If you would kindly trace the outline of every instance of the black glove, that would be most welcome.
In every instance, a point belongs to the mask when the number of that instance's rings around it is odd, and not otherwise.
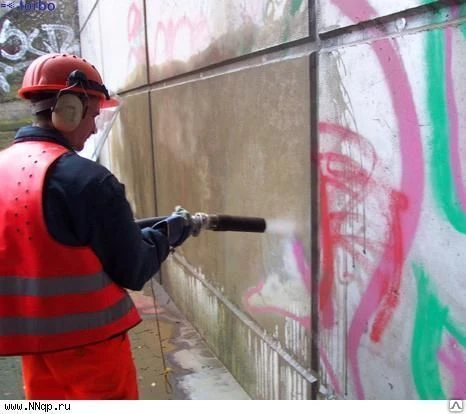
[[[160,231],[166,235],[168,242],[171,247],[175,247],[179,246],[186,241],[187,238],[191,235],[192,231],[191,221],[189,213],[185,210],[180,207],[177,207],[174,213],[164,220],[154,225],[152,228],[156,230]]]

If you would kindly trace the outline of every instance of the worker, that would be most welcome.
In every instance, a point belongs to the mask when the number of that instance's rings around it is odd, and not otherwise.
[[[95,118],[102,108],[116,102],[109,94],[98,71],[91,63],[77,56],[62,54],[48,54],[35,59],[26,70],[18,96],[31,102],[34,121],[32,125],[19,129],[12,146],[0,152],[0,181],[2,185],[0,196],[0,356],[21,355],[25,394],[27,399],[138,399],[137,378],[127,331],[142,321],[126,290],[141,290],[146,282],[156,273],[172,247],[180,246],[192,233],[186,214],[176,213],[152,228],[140,229],[136,224],[122,184],[104,167],[77,154],[96,129]]]

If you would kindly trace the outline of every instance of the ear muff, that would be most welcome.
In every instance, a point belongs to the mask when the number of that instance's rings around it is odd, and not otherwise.
[[[78,96],[71,94],[64,94],[66,95],[59,96],[52,111],[52,125],[58,130],[64,132],[70,132],[77,128],[84,116],[85,112],[84,106],[81,100]]]

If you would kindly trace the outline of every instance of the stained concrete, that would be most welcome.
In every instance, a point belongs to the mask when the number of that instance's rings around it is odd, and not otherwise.
[[[80,40],[81,56],[93,64],[99,72],[104,80],[105,78],[105,73],[103,72],[102,43],[100,40],[101,36],[101,21],[104,17],[100,15],[98,6],[97,6],[89,16],[89,13],[94,5],[86,0],[80,0],[79,2],[80,18],[86,15],[86,24],[83,28],[81,25]]]
[[[296,235],[309,249],[310,197],[310,149],[309,70],[307,57],[242,70],[151,92],[158,211],[170,211],[176,204],[181,204],[191,212],[200,211],[211,213],[288,219],[297,225]],[[243,293],[280,261],[282,239],[273,234],[262,235],[242,233],[203,232],[198,239],[190,239],[180,249],[190,262],[202,267],[203,273],[223,288],[229,298],[241,307]]]
[[[304,57],[261,65],[162,88],[151,92],[152,105],[157,198],[159,211],[167,211],[179,203],[192,212],[199,211],[210,213],[264,217],[268,220],[290,221],[296,228],[293,237],[301,243],[304,264],[310,248],[310,155],[309,58]],[[260,234],[205,231],[197,238],[191,238],[178,249],[179,254],[228,300],[248,317],[252,316],[264,334],[279,340],[288,351],[300,350],[296,357],[304,367],[309,368],[310,360],[304,329],[298,326],[290,331],[283,313],[307,317],[309,313],[310,296],[303,284],[303,294],[285,296],[292,299],[281,307],[263,302],[263,308],[274,310],[250,313],[246,297],[251,288],[259,289],[264,280],[279,280],[274,290],[284,295],[291,285],[287,273],[298,267],[296,260],[290,264],[287,238],[273,233]],[[255,399],[271,396],[272,392],[256,392],[260,372],[266,372],[260,367],[255,371],[255,361],[251,361],[251,343],[238,327],[243,326],[221,301],[201,284],[196,283],[188,270],[179,275],[176,266],[166,265],[163,282],[170,294],[226,365]],[[298,283],[304,277],[296,271]]]
[[[127,198],[130,203],[136,217],[140,218],[153,216],[155,212],[154,175],[149,115],[149,100],[147,92],[134,95],[125,96],[122,108],[115,122],[111,133],[108,139],[111,154],[109,167],[118,179],[125,185]]]
[[[101,18],[102,50],[105,83],[108,88],[117,92],[140,86],[147,83],[144,19],[144,4],[143,0],[119,0],[117,6],[114,0],[99,0],[98,6]],[[108,17],[111,12],[111,18]]]
[[[20,358],[16,357],[0,357],[0,400],[17,400],[24,399],[24,394],[22,384]]]
[[[156,282],[153,286],[154,296],[150,295],[149,286],[146,286],[143,293],[131,293],[143,319],[142,323],[131,332],[132,348],[138,371],[138,379],[141,399],[174,399],[219,400],[249,399],[248,395],[206,345],[198,333],[184,317],[162,287]],[[164,372],[169,373],[165,378]],[[163,361],[165,360],[165,371]]]
[[[257,51],[263,49],[306,37],[309,32],[308,2],[301,0],[287,0],[278,2],[266,0],[225,0],[221,2],[214,0],[192,0],[188,2],[168,1],[146,1],[148,55],[150,68],[150,83],[159,80]]]

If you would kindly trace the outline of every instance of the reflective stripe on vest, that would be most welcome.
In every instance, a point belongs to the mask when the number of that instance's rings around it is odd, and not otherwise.
[[[67,333],[72,331],[88,329],[100,327],[119,319],[126,315],[133,305],[132,301],[128,296],[124,296],[121,300],[114,305],[102,311],[83,314],[71,314],[53,318],[6,317],[0,319],[0,335],[47,335]]]
[[[90,292],[104,288],[112,282],[105,272],[100,272],[95,274],[83,276],[70,276],[41,278],[37,278],[14,276],[0,276],[0,295],[27,295],[44,297],[68,294]]]

